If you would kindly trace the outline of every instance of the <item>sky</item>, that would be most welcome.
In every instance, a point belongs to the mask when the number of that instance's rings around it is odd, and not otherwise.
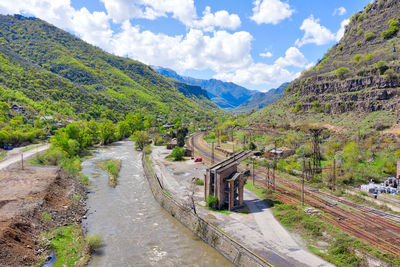
[[[214,78],[239,84],[250,89],[264,91],[278,87],[281,83],[293,80],[305,69],[312,67],[325,53],[333,45],[340,40],[351,15],[363,9],[371,0],[209,0],[22,0],[0,0],[0,14],[19,14],[38,17],[81,38],[87,42],[113,54],[138,60],[146,64],[170,68],[183,75],[206,79]]]

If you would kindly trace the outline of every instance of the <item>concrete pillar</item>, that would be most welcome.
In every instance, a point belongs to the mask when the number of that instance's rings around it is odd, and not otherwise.
[[[398,160],[397,163],[397,173],[396,178],[399,179],[400,179],[400,160]]]

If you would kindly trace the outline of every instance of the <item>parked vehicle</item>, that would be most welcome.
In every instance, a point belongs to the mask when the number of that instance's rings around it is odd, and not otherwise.
[[[13,149],[12,145],[4,145],[3,148],[5,150],[12,150]]]
[[[194,162],[202,162],[202,158],[200,157],[199,157],[195,159]]]

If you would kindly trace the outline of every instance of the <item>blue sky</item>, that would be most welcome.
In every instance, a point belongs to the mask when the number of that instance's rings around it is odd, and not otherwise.
[[[363,9],[370,1],[366,0],[249,0],[205,0],[199,1],[185,0],[25,0],[0,0],[0,14],[21,14],[35,16],[47,21],[76,35],[88,42],[116,55],[125,56],[141,61],[147,64],[168,67],[182,74],[200,78],[214,78],[234,82],[252,89],[264,91],[296,78],[302,70],[311,66],[320,59],[327,50],[340,39],[347,21],[352,14]]]

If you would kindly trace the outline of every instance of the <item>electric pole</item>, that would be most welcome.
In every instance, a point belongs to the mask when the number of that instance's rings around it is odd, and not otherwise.
[[[21,153],[21,165],[22,171],[24,168],[24,162],[23,153]]]
[[[214,142],[212,142],[212,164],[214,164]]]
[[[332,193],[335,189],[336,177],[336,159],[334,159],[333,164],[333,170],[332,185]]]
[[[252,158],[252,177],[253,187],[254,185],[255,176],[254,171],[254,155]]]
[[[306,164],[304,159],[303,161],[303,168],[302,183],[302,194],[301,196],[302,206],[304,206],[304,190],[305,176],[306,172],[305,168],[306,170]]]

